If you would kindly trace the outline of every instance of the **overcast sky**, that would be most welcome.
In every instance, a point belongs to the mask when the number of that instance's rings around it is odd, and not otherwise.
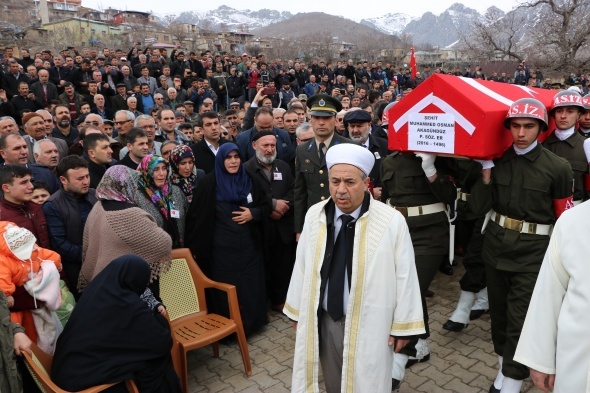
[[[368,2],[363,6],[359,6],[358,0],[342,0],[337,3],[341,6],[334,8],[335,2],[329,1],[307,0],[301,0],[274,2],[257,3],[256,5],[250,5],[242,0],[222,0],[218,2],[199,2],[172,0],[147,0],[128,2],[122,2],[118,0],[83,0],[82,4],[87,7],[105,9],[109,7],[116,8],[123,7],[128,10],[145,11],[151,11],[156,14],[162,15],[170,13],[179,13],[185,11],[204,11],[215,8],[223,4],[236,9],[255,9],[266,8],[282,11],[289,11],[294,14],[301,12],[323,12],[356,20],[373,17],[389,13],[402,13],[414,16],[420,16],[424,13],[430,11],[437,15],[441,13],[455,2],[461,2],[470,8],[474,8],[482,13],[493,4],[507,12],[516,6],[518,0],[482,0],[476,1],[468,0],[432,0],[393,2]]]

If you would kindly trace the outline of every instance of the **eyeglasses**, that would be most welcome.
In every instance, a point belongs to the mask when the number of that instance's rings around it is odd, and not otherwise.
[[[143,126],[139,127],[140,129],[145,130],[152,130],[157,128],[153,125],[146,125],[148,126]]]
[[[213,105],[213,103],[207,103],[205,102],[201,105],[203,106],[207,106],[208,107]]]
[[[158,97],[154,99],[158,100],[163,100],[163,98],[161,97]]]
[[[89,125],[99,126],[101,124],[97,121],[85,121],[84,124]]]
[[[123,121],[114,121],[114,125],[121,125],[129,122],[132,120],[127,120]]]
[[[300,142],[305,143],[311,140],[312,138],[303,139],[299,138],[297,138]]]

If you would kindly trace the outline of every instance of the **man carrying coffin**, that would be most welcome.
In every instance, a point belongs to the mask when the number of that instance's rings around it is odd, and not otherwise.
[[[547,111],[541,102],[531,98],[516,100],[509,109],[504,125],[511,133],[514,143],[500,158],[493,161],[482,161],[482,178],[473,185],[470,203],[475,214],[488,214],[488,218],[484,224],[485,237],[482,255],[486,267],[486,271],[494,349],[499,358],[499,368],[497,376],[490,388],[490,392],[515,393],[520,391],[524,379],[529,376],[529,368],[513,359],[531,297],[549,240],[553,224],[562,213],[573,206],[572,192],[573,184],[573,173],[569,163],[541,146],[536,139],[548,126]]]
[[[570,90],[565,90],[557,93],[553,99],[553,106],[549,113],[551,117],[555,120],[556,129],[543,143],[543,147],[568,161],[572,168],[574,175],[574,192],[573,194],[574,206],[588,199],[588,197],[584,182],[585,176],[588,172],[588,161],[584,152],[590,148],[590,139],[585,138],[577,132],[575,128],[581,116],[586,110],[583,104],[582,97],[578,92]]]
[[[419,283],[425,324],[425,334],[413,338],[403,350],[395,354],[392,375],[392,385],[395,390],[400,384],[404,376],[406,368],[418,362],[427,361],[430,357],[427,341],[429,335],[428,316],[425,299],[425,295],[441,264],[448,256],[450,231],[446,205],[454,206],[457,195],[457,189],[449,177],[448,158],[437,157],[434,153],[412,153],[396,151],[385,158],[381,164],[382,200],[400,212],[405,218],[410,231]]]

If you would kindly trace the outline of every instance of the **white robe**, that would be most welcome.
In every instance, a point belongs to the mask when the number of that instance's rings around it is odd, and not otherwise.
[[[369,210],[357,220],[355,230],[351,286],[345,325],[341,392],[391,392],[391,370],[393,358],[393,348],[387,345],[390,336],[405,336],[425,333],[420,296],[413,249],[406,221],[400,213],[385,204],[371,199]],[[321,268],[324,257],[327,233],[325,201],[312,206],[306,215],[304,227],[300,238],[295,265],[287,296],[284,312],[289,318],[298,322],[296,337],[292,384],[292,392],[318,392],[319,346],[317,310],[320,305]]]
[[[588,226],[590,222],[590,201],[567,211],[560,217],[555,226],[535,287],[515,355],[514,360],[543,373],[556,375],[554,393],[590,392],[590,334],[590,241],[588,241]]]

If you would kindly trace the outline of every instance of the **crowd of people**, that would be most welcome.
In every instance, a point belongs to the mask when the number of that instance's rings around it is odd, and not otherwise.
[[[438,272],[453,276],[451,253],[461,254],[466,269],[457,308],[442,328],[458,333],[489,310],[499,370],[489,392],[518,392],[530,369],[537,386],[552,384],[556,360],[538,363],[527,347],[517,347],[553,224],[565,210],[589,198],[590,99],[581,96],[588,88],[585,76],[575,80],[573,90],[556,90],[555,104],[549,111],[539,101],[514,102],[504,125],[515,143],[496,161],[457,160],[432,154],[391,151],[387,144],[388,111],[433,72],[427,66],[413,78],[409,69],[381,62],[335,62],[266,59],[264,55],[171,51],[134,45],[130,51],[68,48],[58,53],[21,50],[20,57],[6,49],[0,77],[0,222],[1,242],[0,286],[13,322],[9,335],[16,352],[29,350],[31,341],[56,357],[52,373],[59,386],[70,391],[134,378],[141,391],[174,392],[181,389],[167,354],[172,346],[158,280],[169,268],[172,248],[189,248],[203,273],[213,280],[236,285],[245,335],[254,335],[268,323],[268,312],[284,312],[298,327],[292,389],[300,392],[317,382],[320,363],[328,393],[353,386],[360,391],[388,391],[402,384],[406,367],[430,360],[428,312],[425,298],[434,295],[428,288]],[[557,87],[523,62],[512,76],[492,74],[488,80],[540,87]],[[226,298],[212,291],[206,300],[210,311],[229,316]],[[486,79],[479,67],[448,72],[466,77]],[[548,127],[550,115],[558,127],[542,145],[536,139]],[[96,363],[81,355],[81,346],[101,359]],[[18,378],[16,369],[3,364],[11,378]],[[451,230],[458,235],[450,246]],[[153,336],[136,333],[148,329]]]

